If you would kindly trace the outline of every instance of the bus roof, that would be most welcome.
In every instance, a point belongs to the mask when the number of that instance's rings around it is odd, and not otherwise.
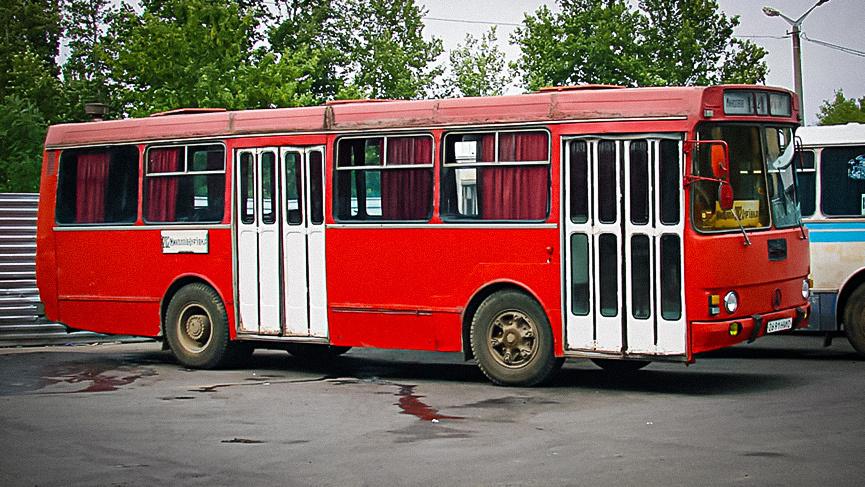
[[[246,110],[209,113],[182,113],[176,115],[55,125],[49,128],[46,139],[46,149],[76,146],[224,137],[258,134],[345,132],[359,130],[382,130],[563,121],[596,121],[678,119],[700,116],[705,94],[712,92],[719,97],[724,88],[756,88],[749,85],[729,85],[708,87],[615,88],[567,89],[519,95],[407,101],[360,101],[312,107]],[[787,90],[760,86],[760,90]]]
[[[865,143],[865,124],[855,123],[848,123],[844,125],[814,126],[802,127],[796,130],[796,135],[801,138],[803,147],[814,147],[840,145],[859,144]]]

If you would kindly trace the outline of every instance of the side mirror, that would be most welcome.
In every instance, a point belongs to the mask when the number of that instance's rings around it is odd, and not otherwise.
[[[729,182],[729,161],[727,153],[727,145],[713,144],[710,147],[710,157],[713,174],[715,178],[728,182]]]
[[[728,183],[720,183],[718,190],[718,202],[721,210],[726,211],[732,210],[734,205],[734,192],[732,186]]]

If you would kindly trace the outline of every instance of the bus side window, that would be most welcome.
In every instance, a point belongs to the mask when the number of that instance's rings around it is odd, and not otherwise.
[[[795,157],[795,163],[798,169],[799,195],[801,215],[805,217],[813,216],[816,208],[816,185],[815,152],[808,150],[797,151]]]
[[[540,221],[545,219],[549,212],[550,176],[549,134],[543,131],[520,131],[477,133],[449,133],[444,138],[444,160],[442,178],[442,215],[446,220],[455,221],[459,220]]]
[[[138,149],[134,146],[122,146],[90,149],[70,150],[62,152],[58,180],[58,190],[56,208],[56,223],[63,224],[134,223],[137,216],[138,187],[137,183],[139,167],[138,160]]]
[[[146,164],[144,204],[144,220],[148,223],[202,222],[218,222],[222,220],[224,212],[225,184],[225,151],[222,145],[207,145],[150,147],[147,152]]]
[[[336,187],[334,193],[335,218],[342,221],[415,221],[428,220],[432,214],[433,176],[433,138],[429,134],[400,136],[358,137],[342,137],[337,143]]]
[[[824,215],[831,216],[865,216],[865,160],[865,146],[854,146],[852,147],[833,147],[823,149],[821,156],[821,167],[820,171],[821,187],[829,190],[821,192],[821,208]]]

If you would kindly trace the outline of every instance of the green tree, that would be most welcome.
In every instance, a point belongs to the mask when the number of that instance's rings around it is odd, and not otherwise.
[[[0,5],[0,55],[0,98],[6,96],[12,70],[16,55],[26,53],[51,74],[55,76],[60,73],[55,59],[58,54],[61,29],[60,22],[60,0],[4,0]]]
[[[203,0],[142,0],[140,14],[126,5],[111,17],[106,49],[112,78],[118,81],[118,95],[122,99],[124,111],[133,116],[182,107],[220,107],[232,109],[306,105],[316,101],[310,93],[311,79],[309,75],[317,58],[308,51],[300,50],[285,54],[254,47],[261,38],[258,21],[264,15],[258,2]]]
[[[858,99],[846,98],[842,89],[837,89],[833,100],[824,100],[819,109],[818,118],[818,125],[834,125],[850,123],[852,122],[865,123],[865,96]]]
[[[64,7],[63,24],[63,37],[68,49],[66,60],[62,67],[64,95],[66,100],[65,116],[66,120],[87,120],[83,109],[86,102],[98,102],[108,104],[112,112],[117,112],[120,107],[116,106],[116,101],[111,92],[110,72],[104,47],[105,41],[105,31],[113,11],[110,0],[66,0]]]
[[[726,82],[747,83],[764,82],[768,69],[763,59],[766,54],[765,50],[750,41],[734,38],[733,31],[740,24],[738,16],[730,18],[720,11],[716,0],[640,0],[640,8],[647,21],[643,33],[645,55],[653,85],[706,85]]]
[[[522,26],[515,30],[511,40],[520,46],[521,54],[511,68],[521,77],[523,86],[531,91],[549,85],[570,85],[582,83],[607,83],[628,86],[648,84],[648,68],[642,60],[642,54],[636,33],[642,29],[643,17],[631,9],[626,0],[580,0],[568,1],[560,0],[561,13],[555,14],[546,6],[540,7],[534,15],[526,14]]]
[[[562,85],[584,83],[607,83],[628,86],[700,85],[726,82],[763,82],[768,70],[764,61],[765,51],[754,43],[733,37],[733,29],[740,23],[737,17],[729,18],[720,11],[715,0],[642,0],[635,6],[628,0],[559,0],[560,12],[554,13],[546,7],[541,7],[532,15],[527,15],[511,40],[521,48],[521,55],[511,67],[527,89],[533,90],[546,85]]]
[[[501,95],[509,80],[506,72],[504,55],[496,45],[497,39],[495,25],[478,39],[467,33],[463,43],[449,53],[450,65],[450,71],[445,81],[445,92],[451,96],[488,96]]]
[[[38,192],[42,147],[45,137],[47,122],[39,108],[26,99],[11,94],[0,101],[0,192]]]
[[[423,17],[427,11],[416,5],[415,0],[346,0],[345,26],[355,25],[346,35],[345,45],[350,56],[346,67],[347,89],[358,91],[371,98],[414,99],[424,97],[432,87],[434,81],[443,71],[441,66],[430,66],[443,51],[441,40],[434,38],[428,41],[423,38]]]
[[[276,23],[268,31],[267,35],[271,51],[282,53],[305,52],[315,60],[311,73],[312,81],[311,92],[321,101],[334,98],[344,86],[344,80],[340,72],[342,68],[348,64],[348,34],[351,29],[346,12],[346,4],[337,0],[276,0]]]

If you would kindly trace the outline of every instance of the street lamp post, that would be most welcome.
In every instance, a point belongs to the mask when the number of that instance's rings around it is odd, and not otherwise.
[[[802,84],[800,29],[801,25],[804,20],[815,8],[828,2],[830,0],[820,0],[797,19],[793,19],[783,14],[778,10],[768,6],[764,6],[762,10],[765,15],[772,17],[781,17],[793,27],[790,33],[792,38],[793,60],[795,90],[800,102],[800,112],[803,126],[805,122],[805,114]]]

